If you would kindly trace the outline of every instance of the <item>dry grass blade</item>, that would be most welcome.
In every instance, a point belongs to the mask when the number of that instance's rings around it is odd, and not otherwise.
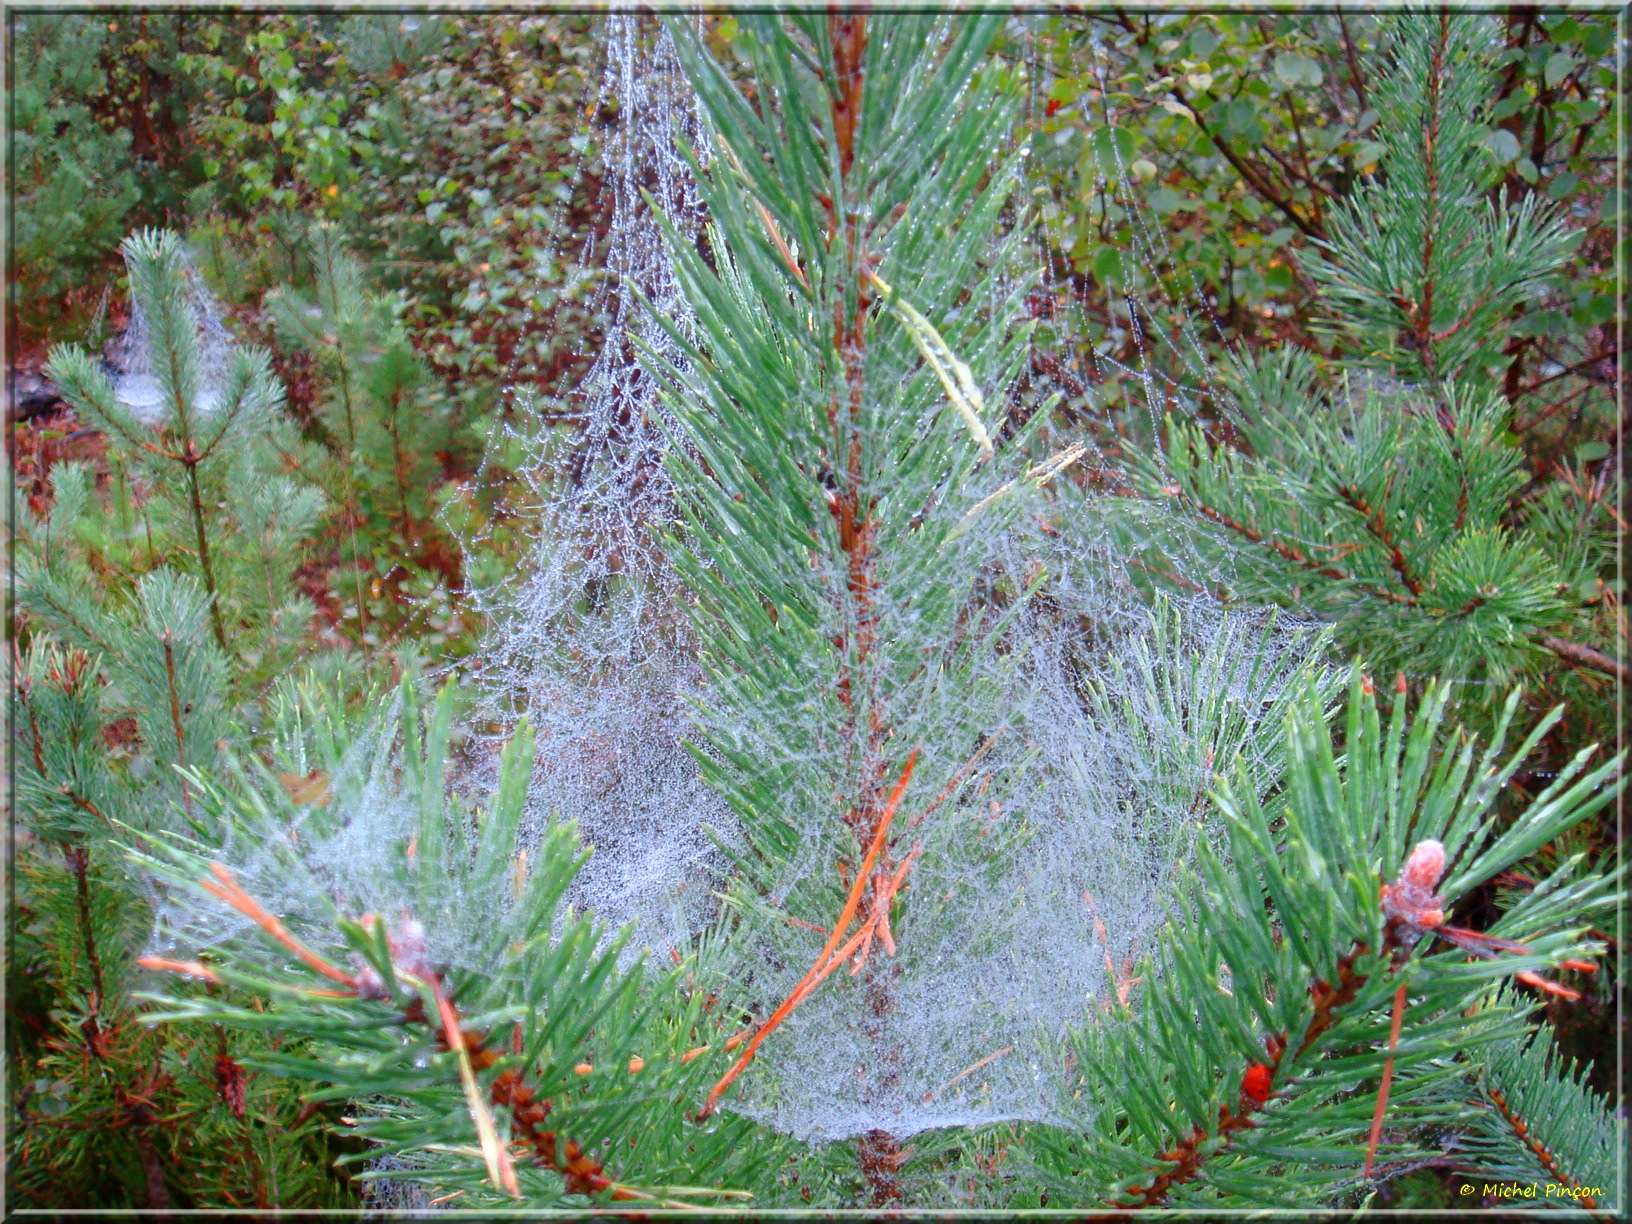
[[[431,986],[443,1026],[445,1041],[456,1057],[467,1106],[475,1124],[484,1160],[491,1182],[515,1198],[521,1198],[514,1167],[507,1150],[499,1141],[493,1119],[478,1084],[457,1016],[439,984],[433,981]]]

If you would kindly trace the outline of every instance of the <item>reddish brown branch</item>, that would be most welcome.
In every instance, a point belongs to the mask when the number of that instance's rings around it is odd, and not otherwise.
[[[103,973],[93,927],[88,877],[89,864],[87,851],[80,847],[66,846],[64,852],[68,868],[74,877],[76,912],[94,992],[96,1007],[105,997]]]
[[[1238,522],[1221,512],[1170,486],[1168,492],[1178,492],[1179,497],[1204,517],[1253,542],[1269,547],[1284,559],[1303,568],[1340,582],[1353,583],[1363,593],[1408,606],[1416,606],[1416,599],[1383,589],[1355,582],[1354,576],[1310,558],[1295,547],[1266,537],[1249,526]]]
[[[1487,1083],[1486,1091],[1497,1110],[1518,1138],[1535,1156],[1555,1182],[1571,1189],[1578,1205],[1588,1210],[1596,1210],[1597,1200],[1585,1191],[1561,1169],[1554,1154],[1534,1136],[1526,1123],[1511,1107],[1502,1093]]]
[[[1628,679],[1628,669],[1625,663],[1591,647],[1569,642],[1551,635],[1541,638],[1542,645],[1557,656],[1575,665],[1611,675],[1624,682]]]
[[[610,1191],[612,1200],[631,1201],[645,1197],[605,1177],[602,1166],[574,1140],[562,1140],[555,1131],[542,1128],[553,1104],[547,1099],[539,1099],[533,1088],[523,1083],[523,1070],[509,1067],[495,1078],[488,1095],[492,1105],[508,1109],[512,1120],[512,1142],[528,1149],[537,1162],[561,1175],[568,1192],[588,1196]],[[438,1043],[451,1050],[456,1042],[462,1047],[476,1071],[492,1067],[503,1054],[493,1048],[490,1035],[474,1033],[461,1027],[454,1003],[443,996],[442,1001],[448,1017]],[[429,1022],[422,1008],[410,1018]],[[519,1053],[519,1042],[513,1040],[511,1053]]]
[[[1434,292],[1435,288],[1433,265],[1438,225],[1437,217],[1440,196],[1439,165],[1437,157],[1440,125],[1440,103],[1445,65],[1445,55],[1450,33],[1450,15],[1448,11],[1440,14],[1440,24],[1430,61],[1427,104],[1428,126],[1424,136],[1424,157],[1426,169],[1426,197],[1422,268],[1423,280],[1420,299],[1412,322],[1416,345],[1426,369],[1432,373],[1434,363],[1431,345],[1434,339],[1432,325]]]
[[[318,954],[299,942],[276,916],[269,913],[239,886],[228,869],[223,864],[211,863],[210,870],[215,879],[201,881],[200,886],[254,922],[310,969],[355,991],[359,984],[357,978],[337,968]]]
[[[1383,509],[1371,507],[1362,490],[1342,484],[1336,490],[1341,498],[1361,516],[1367,529],[1389,552],[1391,566],[1413,597],[1420,597],[1423,589],[1421,582],[1414,577],[1410,570],[1402,548],[1389,529]]]
[[[1160,1155],[1159,1159],[1174,1166],[1158,1174],[1149,1186],[1136,1186],[1123,1191],[1139,1201],[1115,1205],[1118,1211],[1127,1212],[1161,1206],[1174,1186],[1193,1180],[1207,1160],[1229,1149],[1233,1135],[1258,1126],[1253,1116],[1262,1109],[1273,1094],[1273,1084],[1287,1047],[1284,1035],[1275,1034],[1266,1039],[1266,1063],[1257,1065],[1264,1071],[1244,1079],[1234,1108],[1227,1104],[1220,1104],[1216,1136],[1224,1142],[1205,1155],[1200,1148],[1210,1137],[1207,1129],[1199,1124],[1173,1147]]]
[[[1402,980],[1394,995],[1388,1050],[1369,1137],[1363,1176],[1369,1178],[1372,1172],[1385,1118],[1392,1080],[1395,1053],[1397,1049],[1407,1000],[1408,983]]]
[[[1317,980],[1311,988],[1311,998],[1314,1005],[1314,1013],[1294,1057],[1301,1058],[1327,1030],[1337,1022],[1339,1010],[1352,1002],[1368,979],[1354,971],[1354,963],[1369,950],[1365,944],[1357,942],[1350,951],[1338,962],[1338,980],[1335,986],[1324,979]]]
[[[82,810],[105,823],[111,827],[112,822],[92,801],[70,788],[69,784],[63,783],[57,790]]]
[[[1159,1172],[1149,1186],[1128,1186],[1123,1192],[1137,1201],[1116,1205],[1117,1210],[1128,1211],[1162,1206],[1173,1187],[1193,1180],[1207,1161],[1230,1149],[1232,1136],[1257,1126],[1254,1116],[1271,1100],[1288,1046],[1287,1035],[1278,1032],[1265,1039],[1266,1059],[1244,1077],[1235,1107],[1221,1103],[1215,1132],[1199,1124],[1175,1145],[1157,1158],[1169,1167]],[[1358,943],[1339,961],[1336,985],[1319,978],[1310,988],[1314,1012],[1293,1058],[1295,1063],[1338,1021],[1340,1011],[1354,1001],[1367,978],[1355,972],[1354,965],[1367,951],[1366,945]],[[1214,1136],[1223,1141],[1205,1154],[1201,1149]]]
[[[753,1034],[742,1054],[714,1086],[698,1114],[699,1120],[712,1113],[725,1090],[752,1060],[760,1045],[825,978],[873,931],[878,918],[877,912],[847,944],[841,945],[858,908],[867,882],[883,848],[887,830],[912,775],[917,756],[915,748],[884,809],[872,843],[856,874],[844,907],[825,946],[810,969],[771,1016]]]

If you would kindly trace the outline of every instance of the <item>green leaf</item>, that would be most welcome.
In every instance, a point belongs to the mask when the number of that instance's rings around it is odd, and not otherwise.
[[[1584,463],[1595,462],[1604,458],[1609,454],[1610,448],[1608,444],[1602,441],[1591,441],[1578,446],[1575,453],[1578,460]]]
[[[1274,63],[1274,71],[1278,79],[1286,86],[1308,85],[1317,86],[1322,83],[1323,73],[1319,63],[1308,57],[1294,53],[1284,53],[1277,56]]]
[[[1505,129],[1495,129],[1486,137],[1486,145],[1496,157],[1499,163],[1505,165],[1513,163],[1520,155],[1521,147],[1517,137],[1511,132]]]
[[[1117,181],[1125,174],[1135,160],[1138,149],[1137,139],[1131,129],[1124,127],[1111,126],[1099,128],[1093,135],[1091,145],[1102,173],[1108,180]]]
[[[1153,211],[1164,214],[1172,213],[1182,207],[1185,201],[1183,196],[1172,188],[1163,186],[1151,190],[1146,197],[1147,204]]]

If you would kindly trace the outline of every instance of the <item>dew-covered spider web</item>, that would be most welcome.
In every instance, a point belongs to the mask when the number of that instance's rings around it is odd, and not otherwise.
[[[119,403],[144,425],[161,426],[172,409],[160,380],[152,365],[151,322],[132,294],[131,312],[124,331],[110,351],[115,396]],[[221,389],[236,342],[223,321],[223,312],[190,259],[183,253],[180,268],[184,281],[188,308],[194,321],[198,379],[189,408],[201,417],[209,416],[219,405]]]
[[[1126,995],[1163,915],[1174,875],[1207,834],[1204,797],[1217,769],[1238,763],[1265,788],[1276,778],[1277,697],[1321,645],[1309,626],[1222,604],[1207,593],[1230,585],[1199,552],[1164,555],[1174,586],[1194,594],[1156,602],[1142,556],[1141,508],[1128,497],[1116,430],[1046,433],[1051,450],[1084,441],[1088,453],[990,565],[995,575],[1042,563],[1051,575],[1046,606],[1027,617],[1028,656],[1017,669],[999,744],[986,759],[987,791],[937,813],[899,927],[889,1015],[857,1020],[858,987],[837,978],[798,1007],[730,1097],[730,1105],[803,1138],[829,1140],[1017,1118],[1061,1120],[1071,1113],[1071,1072],[1061,1059],[1065,1030]],[[699,779],[684,739],[701,740],[689,700],[703,683],[681,611],[682,591],[652,533],[673,511],[660,457],[678,431],[641,364],[641,349],[682,361],[651,309],[689,331],[689,313],[645,195],[694,243],[704,221],[681,144],[707,161],[708,134],[664,32],[627,15],[609,19],[602,101],[618,113],[601,153],[613,198],[605,243],[582,246],[605,270],[600,304],[608,323],[589,374],[561,398],[572,407],[534,435],[528,478],[541,528],[531,567],[515,587],[485,594],[495,627],[482,672],[493,696],[540,727],[540,758],[532,798],[538,819],[575,819],[594,850],[580,897],[612,920],[641,920],[643,940],[661,955],[717,916],[707,894],[722,883],[705,831],[731,837],[731,813]],[[1059,395],[1078,419],[1103,417],[1110,386],[1144,411],[1151,440],[1168,411],[1240,411],[1214,375],[1198,330],[1217,327],[1196,285],[1190,312],[1168,310],[1160,327],[1140,281],[1173,267],[1162,233],[1141,210],[1128,166],[1116,165],[1101,184],[1133,215],[1136,241],[1104,338],[1087,342],[1081,300],[1047,220],[1019,211],[1009,222],[1034,228],[1012,282],[1031,282],[1030,313],[1044,322],[1017,403]],[[818,954],[824,934],[793,929],[744,935],[711,967],[749,1013],[770,1010]],[[824,853],[832,837],[811,826],[783,892]],[[998,851],[970,858],[971,843]]]
[[[1047,567],[1046,599],[1023,619],[1024,660],[1006,674],[1010,692],[977,783],[931,822],[898,930],[887,1015],[857,1017],[861,986],[838,974],[801,1004],[734,1089],[727,1105],[805,1139],[826,1140],[1013,1119],[1069,1120],[1075,1084],[1063,1053],[1065,1032],[1125,997],[1163,916],[1174,876],[1208,833],[1205,796],[1218,770],[1238,767],[1267,789],[1278,773],[1278,700],[1295,674],[1323,650],[1313,627],[1213,598],[1231,585],[1212,554],[1166,546],[1160,575],[1151,573],[1145,520],[1156,512],[1128,497],[1123,440],[1106,428],[1105,389],[1114,385],[1146,415],[1145,437],[1156,440],[1162,414],[1240,411],[1212,371],[1199,329],[1217,325],[1193,281],[1194,305],[1157,316],[1139,285],[1173,263],[1161,232],[1140,208],[1129,167],[1118,164],[1101,183],[1134,217],[1135,245],[1103,339],[1090,343],[1081,299],[1045,212],[1014,211],[1008,225],[1031,227],[1033,241],[992,247],[1021,252],[1003,291],[1029,283],[1029,314],[1043,322],[1022,387],[988,389],[989,400],[1038,406],[1056,393],[1071,412],[1042,436],[1046,451],[1087,450],[989,564],[993,582]],[[734,838],[730,810],[700,779],[685,741],[702,742],[693,699],[704,695],[682,606],[686,597],[653,533],[673,512],[662,456],[679,430],[642,366],[642,353],[684,363],[653,310],[694,335],[648,196],[687,242],[696,243],[705,223],[682,145],[708,163],[708,134],[664,31],[624,15],[607,21],[607,66],[598,103],[618,114],[600,152],[613,200],[604,242],[586,240],[580,255],[605,270],[599,305],[608,323],[587,377],[538,411],[526,475],[540,529],[531,565],[513,586],[484,594],[494,625],[481,672],[496,709],[527,714],[542,734],[532,799],[536,820],[575,819],[594,852],[579,898],[613,921],[639,921],[641,941],[661,958],[716,919],[726,876],[707,834]],[[797,981],[823,946],[823,932],[773,924],[712,943],[705,970],[737,1007],[764,1016]],[[771,903],[831,861],[833,834],[812,824]],[[1154,597],[1160,579],[1188,594]]]
[[[983,387],[987,407],[1033,413],[1059,395],[1060,412],[1037,436],[1038,460],[1075,453],[980,562],[975,601],[1035,588],[977,686],[987,693],[981,760],[921,827],[922,848],[894,931],[896,955],[874,951],[868,979],[837,972],[774,1033],[723,1104],[812,1142],[1013,1120],[1083,1123],[1074,1105],[1080,1072],[1066,1055],[1069,1028],[1106,1020],[1132,989],[1172,898],[1175,876],[1210,836],[1206,795],[1219,772],[1239,770],[1245,784],[1267,791],[1280,773],[1280,700],[1325,647],[1314,627],[1219,598],[1233,586],[1216,553],[1160,532],[1162,508],[1133,496],[1128,467],[1137,442],[1106,407],[1111,386],[1143,414],[1143,439],[1154,446],[1163,413],[1240,412],[1212,368],[1200,331],[1213,325],[1210,302],[1158,312],[1139,288],[1173,263],[1160,231],[1140,208],[1129,167],[1117,165],[1115,197],[1135,219],[1129,274],[1100,339],[1091,339],[1078,275],[1061,263],[1048,209],[1014,208],[992,245],[998,296],[1022,296],[1038,328],[1019,385]],[[584,112],[615,116],[600,132],[595,164],[610,199],[601,231],[558,234],[555,264],[595,268],[600,329],[586,374],[571,386],[515,398],[524,503],[509,509],[534,532],[525,564],[511,577],[470,596],[492,625],[474,672],[500,740],[526,716],[539,737],[528,802],[532,841],[549,822],[574,821],[593,854],[570,899],[614,923],[636,923],[634,943],[662,963],[697,950],[696,973],[720,993],[720,1010],[763,1020],[813,963],[827,932],[766,915],[847,853],[834,812],[789,802],[795,847],[750,914],[721,907],[743,834],[689,748],[723,728],[700,725],[712,705],[686,608],[688,594],[664,548],[676,511],[665,455],[686,438],[647,371],[654,359],[684,368],[684,356],[659,317],[687,337],[698,334],[652,208],[662,211],[682,244],[710,244],[686,148],[708,165],[710,137],[663,26],[616,14],[606,19],[606,72]],[[349,806],[300,850],[232,847],[272,904],[279,888],[382,910],[403,907],[380,848],[410,830],[409,809],[368,759],[333,785]],[[461,965],[461,940],[502,898],[412,898],[436,955]],[[788,767],[831,772],[839,750],[815,733]],[[937,691],[928,724],[963,725],[962,695]],[[924,758],[948,777],[974,745],[928,744]],[[856,1007],[878,974],[888,976],[888,1007]],[[772,753],[784,747],[748,725],[722,729]],[[880,604],[908,610],[911,591],[883,591]],[[929,506],[932,488],[891,491]]]
[[[575,900],[615,923],[639,920],[647,944],[683,939],[702,921],[717,856],[705,828],[729,835],[730,812],[702,782],[685,746],[687,698],[698,682],[693,643],[677,603],[684,595],[653,536],[672,519],[672,494],[662,461],[674,423],[640,361],[641,351],[681,359],[658,315],[689,331],[690,309],[679,289],[651,208],[654,202],[686,241],[695,241],[704,220],[683,148],[703,148],[701,120],[664,30],[629,14],[606,19],[606,70],[590,114],[609,108],[617,115],[598,155],[612,205],[604,237],[585,236],[576,260],[601,272],[594,309],[606,321],[599,349],[582,381],[557,395],[532,399],[522,412],[529,459],[519,474],[535,500],[525,510],[539,528],[528,566],[507,586],[478,593],[494,627],[481,660],[480,678],[496,708],[511,717],[525,713],[539,734],[539,759],[531,799],[535,822],[573,820],[595,855],[579,879]]]

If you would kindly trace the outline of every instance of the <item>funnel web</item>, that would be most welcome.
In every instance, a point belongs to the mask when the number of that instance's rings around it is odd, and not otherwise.
[[[193,316],[199,385],[194,389],[192,411],[205,420],[217,409],[235,342],[223,319],[222,311],[191,259],[184,252],[180,263],[187,294],[187,308]],[[163,351],[151,343],[151,323],[133,294],[131,313],[125,330],[110,355],[114,369],[114,397],[141,423],[155,427],[163,424],[171,409],[158,377],[151,365],[151,353]],[[133,272],[127,252],[127,268]]]
[[[637,355],[643,349],[680,358],[658,315],[690,334],[690,309],[677,283],[651,208],[656,207],[692,243],[701,233],[703,215],[682,148],[702,148],[700,117],[665,30],[630,13],[606,19],[606,72],[588,114],[616,114],[598,155],[613,204],[605,237],[587,236],[577,262],[602,270],[594,310],[606,323],[594,360],[579,385],[525,406],[527,463],[519,473],[532,495],[537,534],[533,552],[514,581],[476,594],[494,626],[482,654],[480,675],[493,709],[507,728],[525,713],[539,735],[539,759],[529,800],[534,825],[575,820],[594,857],[575,883],[576,901],[615,923],[641,921],[640,944],[662,947],[685,938],[701,922],[716,856],[706,829],[729,830],[729,812],[701,780],[686,747],[688,698],[696,689],[695,646],[677,606],[685,597],[654,535],[673,518],[672,491],[662,463],[674,423]]]

